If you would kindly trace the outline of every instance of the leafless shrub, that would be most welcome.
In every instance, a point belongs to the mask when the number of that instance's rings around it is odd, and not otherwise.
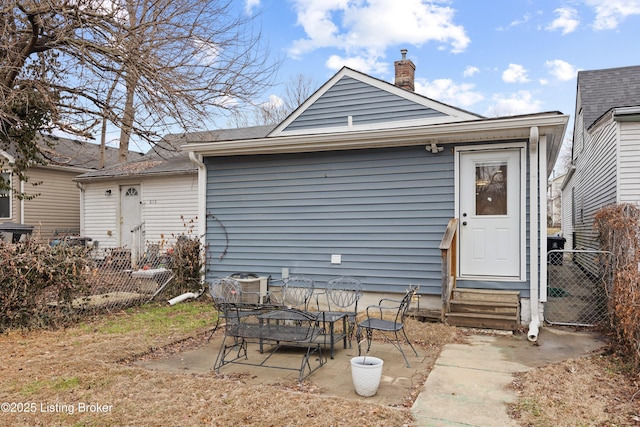
[[[31,241],[17,244],[0,244],[0,314],[0,331],[10,327],[28,328],[42,326],[57,326],[69,323],[74,316],[72,301],[87,288],[87,251],[84,247],[60,245],[52,246]]]
[[[640,371],[640,274],[638,270],[638,265],[640,261],[640,244],[639,240],[640,210],[637,206],[629,204],[622,204],[603,208],[596,214],[594,226],[599,233],[601,249],[614,253],[614,279],[613,286],[609,293],[609,308],[611,324],[616,340],[616,348],[632,365],[636,372]]]

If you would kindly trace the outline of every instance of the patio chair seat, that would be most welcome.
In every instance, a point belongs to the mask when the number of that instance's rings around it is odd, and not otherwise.
[[[380,300],[378,305],[371,305],[366,308],[366,319],[359,323],[357,329],[356,334],[358,345],[359,355],[361,355],[361,338],[363,330],[366,334],[367,342],[367,353],[369,352],[372,344],[374,331],[380,332],[383,337],[400,351],[406,363],[407,367],[411,366],[402,348],[402,341],[406,341],[417,358],[418,354],[408,337],[404,328],[406,319],[411,301],[419,286],[411,286],[400,301],[386,298]],[[388,320],[383,317],[385,312],[394,312],[394,320]]]

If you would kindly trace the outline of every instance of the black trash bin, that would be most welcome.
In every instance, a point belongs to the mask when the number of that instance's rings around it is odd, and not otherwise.
[[[18,243],[21,239],[23,235],[30,236],[35,226],[29,225],[10,222],[5,222],[0,225],[0,232],[7,233],[11,235],[11,243]]]
[[[564,247],[566,240],[565,238],[557,235],[547,237],[547,251],[560,250],[564,250]],[[563,265],[563,252],[552,252],[548,254],[548,263],[555,265]]]

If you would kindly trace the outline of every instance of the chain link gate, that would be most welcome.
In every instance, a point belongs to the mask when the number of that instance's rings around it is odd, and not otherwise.
[[[605,251],[577,250],[552,250],[548,252],[547,262],[548,266],[547,273],[547,300],[544,310],[544,318],[549,324],[579,326],[595,326],[608,320],[608,294],[611,289],[613,282],[612,268],[613,264],[613,254]]]

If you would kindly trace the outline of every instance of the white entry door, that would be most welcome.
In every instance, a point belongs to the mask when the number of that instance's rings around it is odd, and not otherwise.
[[[521,228],[522,224],[521,215],[521,149],[504,149],[492,151],[478,151],[460,152],[459,171],[459,260],[460,276],[520,277],[521,268]]]
[[[140,191],[140,185],[120,186],[120,246],[124,247],[131,248],[132,238],[131,230],[140,224],[141,220]]]

